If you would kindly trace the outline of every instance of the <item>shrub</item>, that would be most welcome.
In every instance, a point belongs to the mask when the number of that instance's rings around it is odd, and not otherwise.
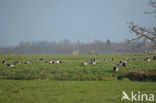
[[[122,81],[131,81],[127,78],[122,78]]]
[[[135,71],[128,73],[129,74],[119,76],[118,79],[128,78],[129,79],[133,81],[156,81],[156,70],[149,70],[145,71],[141,70],[143,71],[138,70],[140,71]]]
[[[96,76],[92,74],[88,74],[87,76],[87,80],[99,81],[97,80],[99,80]]]

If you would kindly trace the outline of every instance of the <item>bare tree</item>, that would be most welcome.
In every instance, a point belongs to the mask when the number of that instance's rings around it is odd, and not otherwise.
[[[147,42],[145,41],[151,41],[153,44],[153,49],[156,49],[156,26],[154,26],[151,28],[144,27],[134,24],[136,23],[130,22],[129,24],[130,32],[132,32],[136,34],[136,37],[126,41],[128,41],[128,43],[134,42],[132,43],[138,44],[135,46],[139,47],[137,46],[143,45]],[[153,10],[154,11],[146,11],[145,14],[153,14],[154,16],[154,12],[156,15],[156,2],[151,0],[150,0],[148,4],[148,6],[151,6]]]
[[[154,7],[153,11],[146,11],[143,13],[147,14],[151,14],[156,13],[156,2],[154,2],[151,0],[150,0],[148,4],[149,7],[150,5],[153,9]]]

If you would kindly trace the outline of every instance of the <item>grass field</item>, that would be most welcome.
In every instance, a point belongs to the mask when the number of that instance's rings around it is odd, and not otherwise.
[[[12,80],[1,80],[0,83],[1,88],[0,89],[0,102],[3,103],[121,103],[122,92],[124,89],[129,95],[131,91],[137,92],[139,91],[142,93],[151,93],[155,95],[156,95],[156,89],[155,91],[156,83],[148,82],[138,82],[118,81],[65,81],[37,80],[24,81]],[[123,103],[129,103],[129,101],[125,100],[124,99]]]
[[[151,93],[156,95],[155,86],[156,88],[156,82],[138,82],[130,81],[127,77],[126,79],[118,80],[118,76],[127,74],[133,71],[140,70],[152,70],[156,69],[156,60],[151,60],[151,62],[145,62],[143,58],[147,57],[151,58],[155,55],[141,54],[98,54],[96,55],[0,55],[1,62],[4,58],[7,62],[12,63],[15,61],[21,61],[23,62],[27,60],[31,60],[34,62],[31,64],[18,64],[14,67],[8,67],[0,62],[0,103],[121,103],[122,92],[123,90],[130,94],[131,91],[145,93]],[[119,72],[115,73],[112,71],[113,64],[115,65],[119,63],[119,61],[124,59],[128,58],[131,60],[127,63],[126,68],[120,67]],[[44,58],[44,60],[58,60],[56,59],[62,60],[63,64],[48,64],[43,62],[45,61],[37,62],[38,58]],[[87,60],[96,56],[97,65],[90,65],[84,66],[82,65],[82,61]],[[137,59],[134,61],[130,59],[133,57]],[[122,101],[123,103],[127,103],[129,101]],[[115,57],[115,61],[110,60]]]
[[[156,60],[151,60],[151,62],[145,62],[143,58],[148,57],[152,58],[153,55],[141,54],[106,54],[104,55],[100,54],[98,55],[49,55],[1,55],[0,58],[6,59],[5,60],[10,63],[13,63],[13,61],[22,61],[31,60],[34,62],[31,64],[26,64],[28,65],[22,64],[18,64],[14,67],[12,68],[5,65],[1,63],[0,66],[0,79],[4,79],[23,80],[28,80],[35,79],[39,80],[43,79],[56,80],[112,80],[116,79],[119,75],[123,75],[132,71],[137,70],[144,70],[155,69],[156,67]],[[127,64],[126,68],[121,67],[119,68],[119,72],[115,73],[112,71],[113,63],[115,65],[119,63],[119,61],[128,58],[130,59],[134,57],[137,59],[134,61],[130,60]],[[62,60],[63,64],[52,64],[44,63],[44,61],[40,62],[41,63],[37,62],[38,58],[43,58],[46,60],[58,60],[56,59]],[[94,65],[88,64],[90,65],[84,66],[82,65],[82,61],[87,60],[94,57],[95,56],[97,57],[97,64],[93,66]],[[115,57],[115,61],[110,60]],[[103,59],[107,59],[104,62]]]

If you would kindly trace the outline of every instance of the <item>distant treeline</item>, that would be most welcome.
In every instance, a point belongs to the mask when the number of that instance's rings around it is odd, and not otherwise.
[[[138,52],[136,53],[144,52],[146,50],[151,50],[151,45],[152,44],[148,43],[144,46],[137,48],[133,49],[131,48],[133,44],[129,44],[125,42],[115,43],[108,40],[104,42],[104,41],[95,40],[94,42],[86,43],[81,42],[77,41],[78,42],[73,42],[73,43],[66,39],[65,40],[59,41],[58,42],[54,41],[48,42],[50,41],[41,41],[25,42],[21,42],[17,45],[15,46],[1,47],[0,50],[0,54],[70,54],[74,52],[72,51],[79,51],[80,54],[86,54],[90,51],[96,51],[96,53],[123,53]]]

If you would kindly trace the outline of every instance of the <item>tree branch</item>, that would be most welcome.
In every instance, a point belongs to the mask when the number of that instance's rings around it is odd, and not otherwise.
[[[130,29],[137,34],[142,36],[143,37],[144,37],[150,40],[154,43],[156,43],[156,42],[155,38],[154,40],[153,37],[151,37],[138,31],[134,29]]]

